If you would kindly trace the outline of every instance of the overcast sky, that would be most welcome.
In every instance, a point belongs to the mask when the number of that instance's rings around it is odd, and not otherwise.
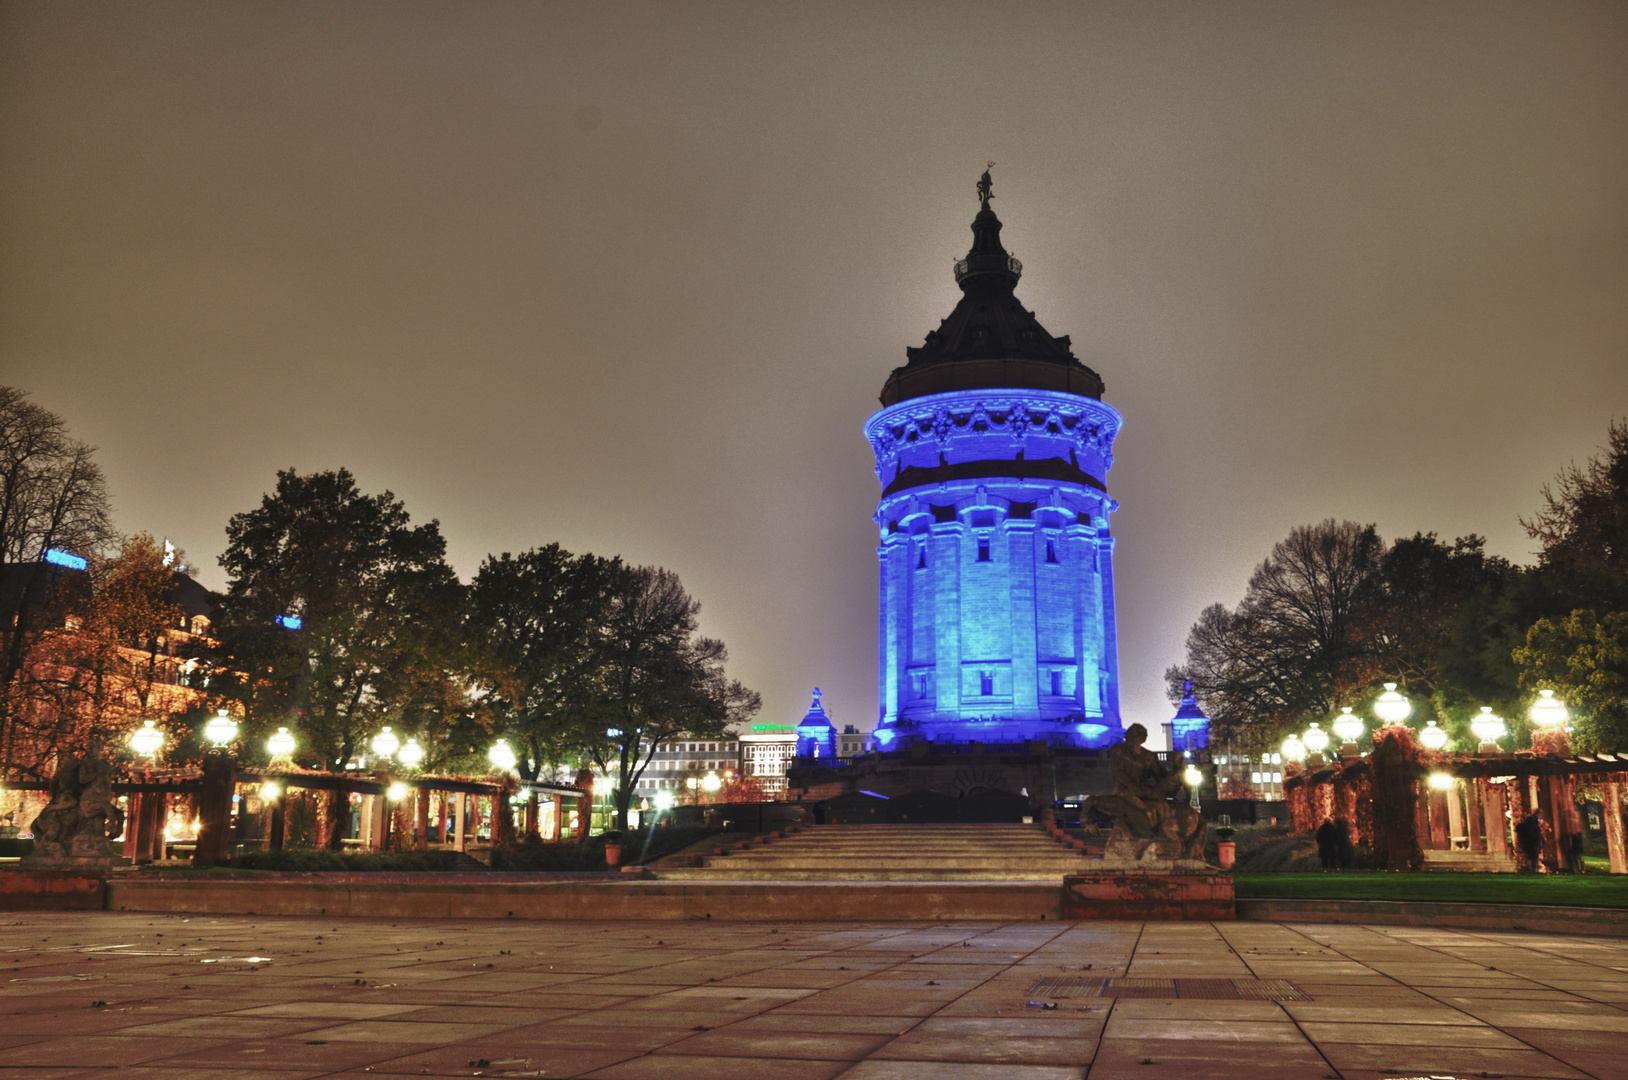
[[[1100,374],[1125,421],[1112,474],[1126,721],[1167,719],[1162,677],[1203,605],[1237,601],[1250,570],[1292,526],[1331,516],[1376,523],[1384,535],[1483,533],[1493,551],[1526,562],[1531,546],[1516,521],[1559,467],[1595,452],[1611,419],[1628,415],[1628,3],[826,4],[6,3],[0,6],[0,373],[100,448],[122,529],[172,537],[218,588],[226,518],[257,504],[279,469],[351,468],[367,491],[395,491],[417,520],[437,518],[465,578],[486,554],[548,543],[672,567],[703,604],[704,627],[729,643],[734,673],[765,694],[765,719],[793,722],[818,684],[839,724],[876,720],[874,473],[861,428],[888,373],[955,304],[951,262],[968,248],[977,174],[992,159],[1005,242],[1026,266],[1018,297]]]

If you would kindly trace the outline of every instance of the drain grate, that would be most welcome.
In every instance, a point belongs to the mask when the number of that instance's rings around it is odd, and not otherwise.
[[[1041,980],[1028,990],[1030,998],[1064,999],[1071,998],[1168,998],[1211,1000],[1307,1001],[1310,997],[1287,980],[1244,978],[1167,978],[1145,977],[1102,978],[1050,977]]]

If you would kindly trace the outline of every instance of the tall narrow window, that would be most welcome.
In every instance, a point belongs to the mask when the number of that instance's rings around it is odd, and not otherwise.
[[[927,567],[926,552],[925,546],[919,550],[917,569],[923,569]]]
[[[1054,540],[1048,539],[1046,543],[1046,552],[1045,561],[1049,564],[1056,564],[1058,561],[1055,544]]]
[[[990,545],[989,540],[980,539],[978,543],[978,549],[977,562],[991,562]]]
[[[1062,672],[1053,670],[1050,674],[1050,679],[1051,687],[1050,691],[1053,696],[1060,696],[1062,693]]]
[[[985,697],[992,696],[994,692],[992,672],[983,672],[980,676],[980,694]]]

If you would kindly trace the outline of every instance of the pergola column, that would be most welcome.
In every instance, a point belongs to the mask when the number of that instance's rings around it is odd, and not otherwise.
[[[1448,793],[1430,786],[1426,802],[1428,806],[1428,850],[1450,850],[1450,842],[1448,828]]]
[[[1445,846],[1447,850],[1452,850],[1454,838],[1467,835],[1461,789],[1457,784],[1442,793],[1446,812],[1447,842]]]
[[[1487,850],[1483,833],[1482,796],[1483,780],[1477,778],[1469,781],[1463,785],[1465,831],[1468,839],[1467,847],[1470,852],[1483,853]]]
[[[1610,874],[1628,874],[1628,853],[1625,849],[1624,825],[1621,800],[1624,774],[1610,774],[1602,785],[1604,798],[1602,813],[1609,864],[1608,869]]]
[[[562,822],[564,810],[564,803],[562,795],[556,794],[552,796],[553,806],[552,841],[557,843],[561,840],[562,832]]]
[[[1538,801],[1539,811],[1547,827],[1543,835],[1542,861],[1557,872],[1565,866],[1564,846],[1567,821],[1563,778],[1558,776],[1545,776],[1538,780]]]
[[[1508,824],[1505,815],[1505,787],[1501,784],[1492,784],[1483,779],[1477,781],[1482,788],[1482,805],[1487,853],[1500,856],[1508,856]]]
[[[415,809],[415,848],[420,851],[427,851],[429,846],[430,812],[430,804],[431,792],[427,789],[416,789],[414,793]]]
[[[462,852],[466,850],[466,827],[467,793],[460,792],[456,794],[457,806],[454,821],[454,843],[457,851]]]

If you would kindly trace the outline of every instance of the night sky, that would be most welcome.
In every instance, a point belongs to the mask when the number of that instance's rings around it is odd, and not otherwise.
[[[437,518],[466,579],[486,553],[557,542],[674,569],[703,604],[704,627],[729,643],[733,673],[765,694],[765,719],[794,722],[819,684],[838,724],[876,720],[874,474],[861,428],[887,375],[956,302],[950,263],[968,248],[977,176],[991,159],[1004,241],[1026,266],[1018,297],[1107,381],[1106,399],[1126,416],[1112,474],[1126,721],[1167,719],[1162,676],[1204,604],[1237,601],[1250,570],[1292,526],[1332,516],[1376,523],[1384,535],[1484,533],[1493,552],[1528,562],[1531,545],[1516,521],[1559,467],[1592,454],[1628,400],[1628,3],[1599,4],[865,4],[285,4],[7,3],[0,7],[0,374],[100,448],[122,529],[171,537],[216,588],[227,517],[256,505],[279,469],[352,468],[366,491],[394,490],[417,520]]]

